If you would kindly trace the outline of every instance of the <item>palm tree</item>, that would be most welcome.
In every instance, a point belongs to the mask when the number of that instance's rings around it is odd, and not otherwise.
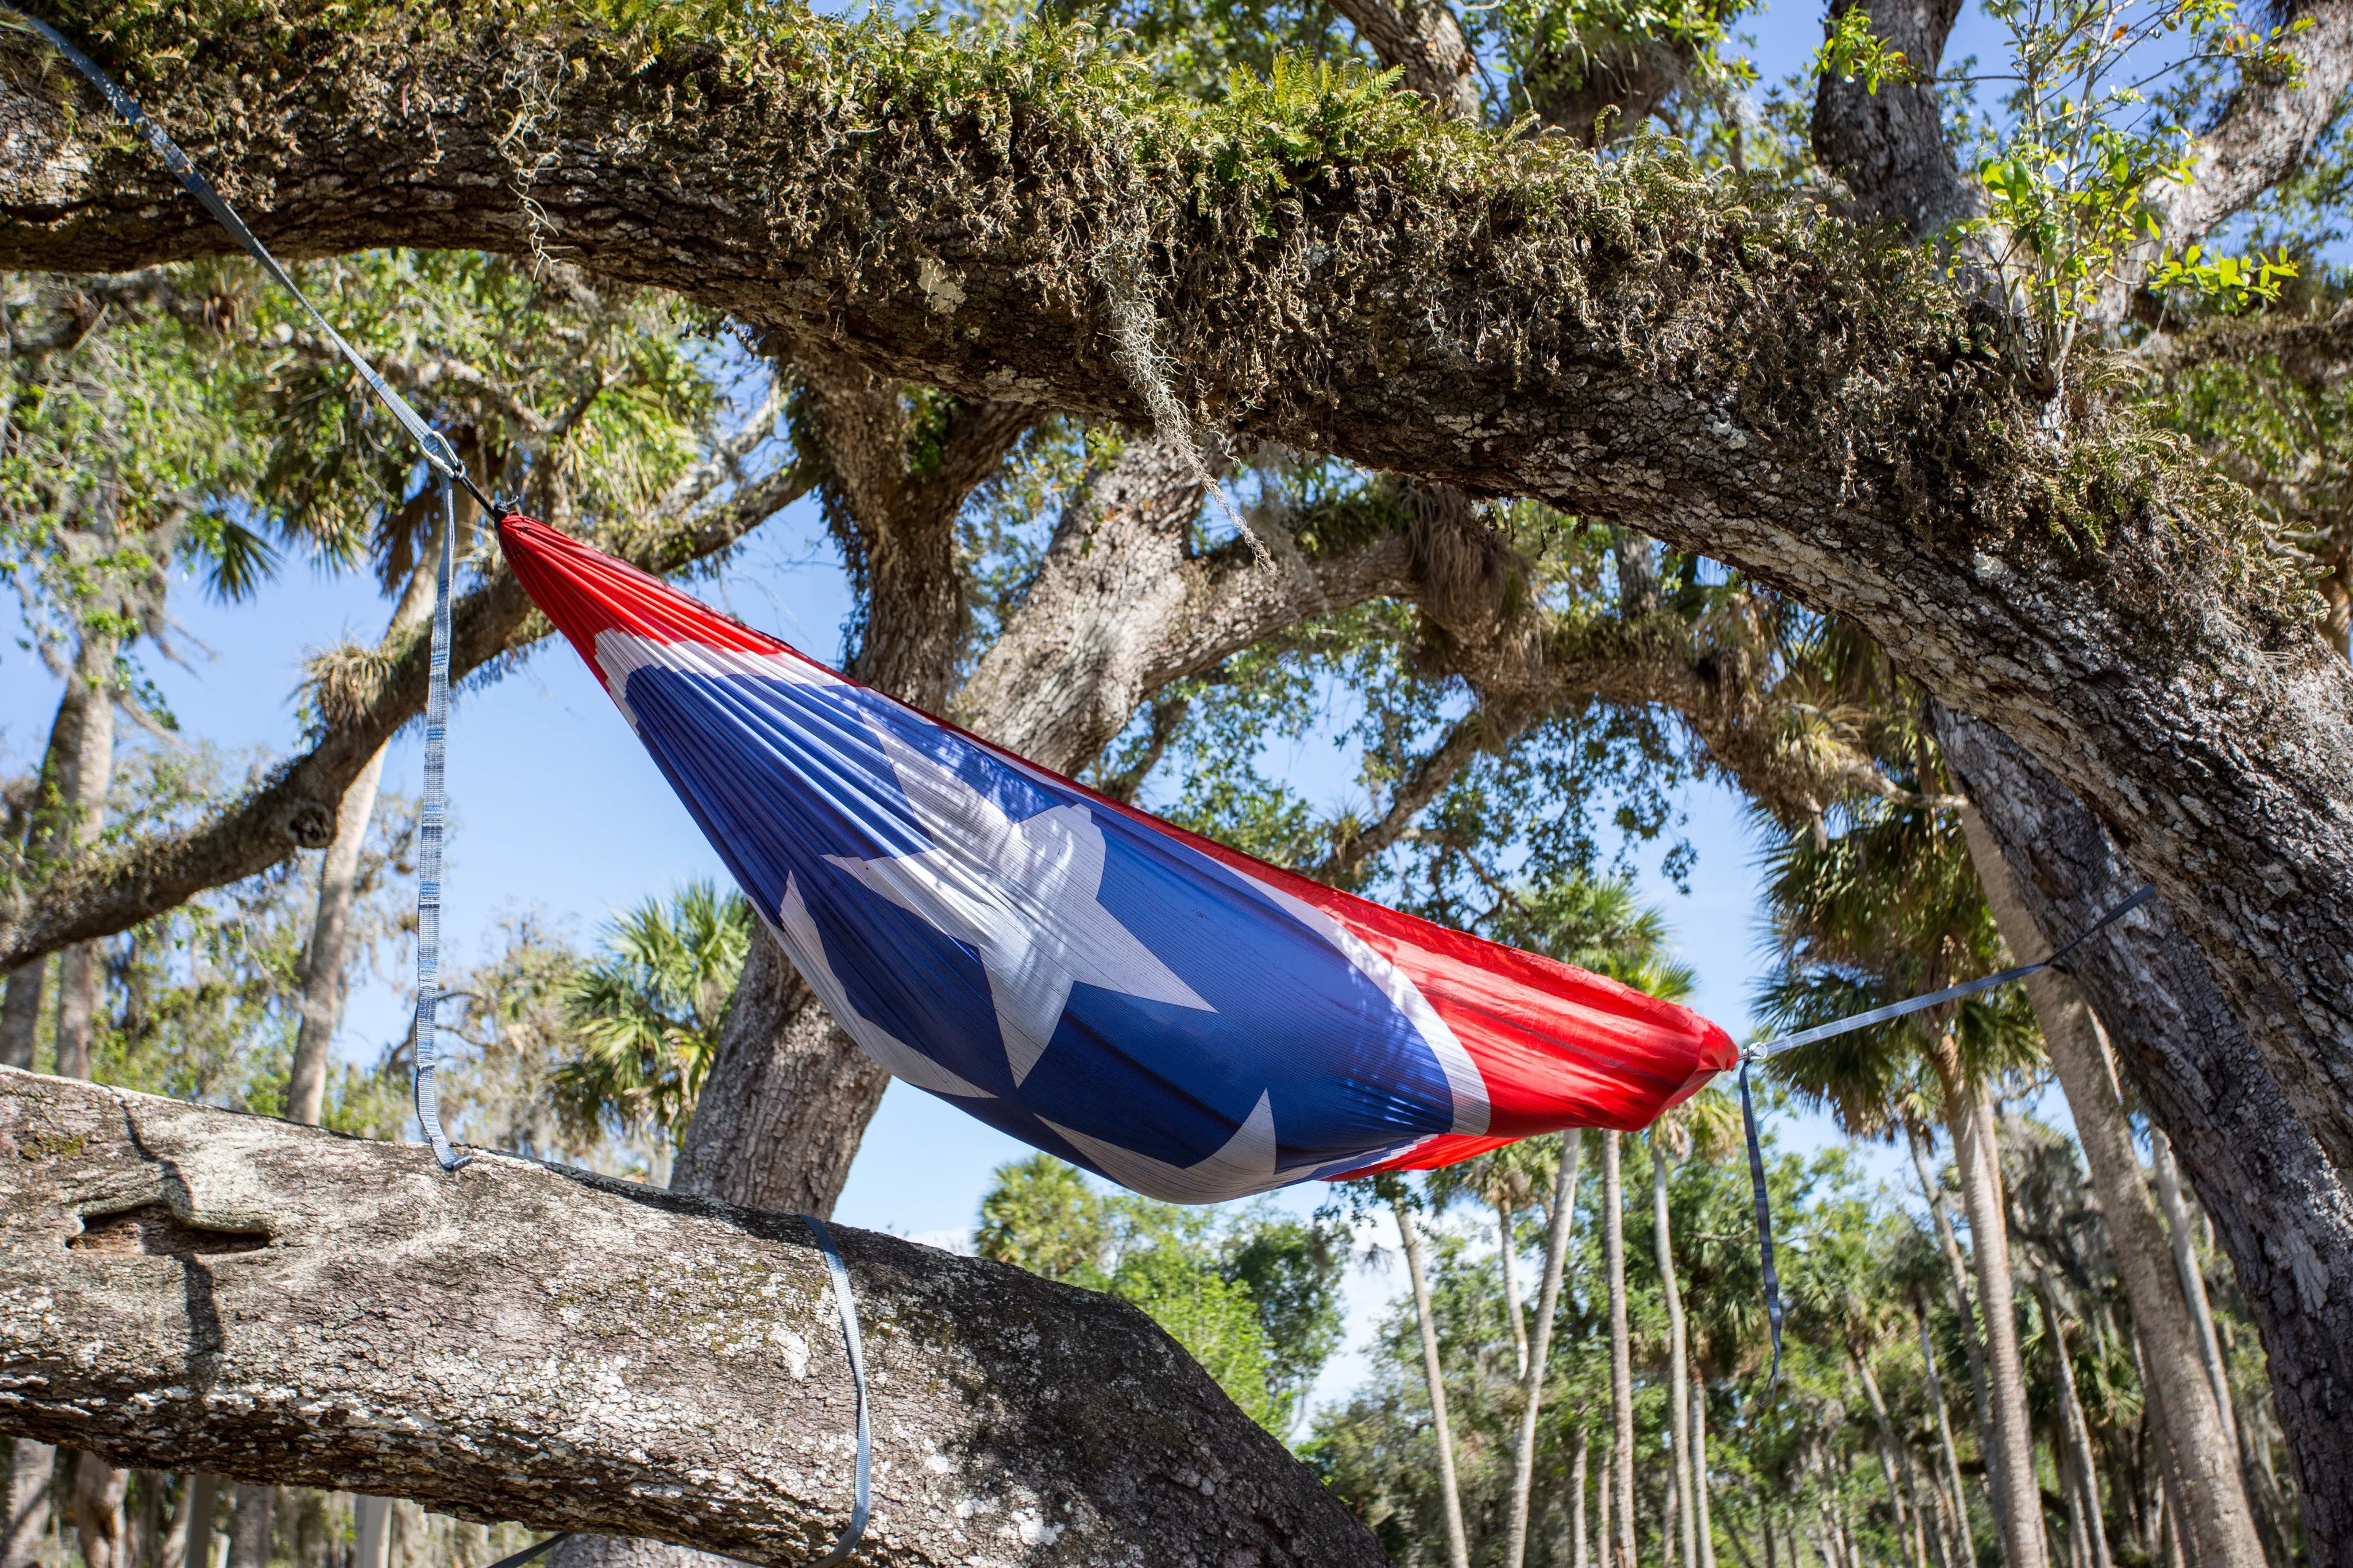
[[[1388,1197],[1398,1224],[1414,1302],[1426,1382],[1431,1405],[1433,1436],[1438,1448],[1441,1500],[1451,1568],[1468,1568],[1469,1555],[1444,1381],[1428,1280],[1412,1196],[1402,1182],[1392,1176],[1377,1178],[1374,1185]]]
[[[650,898],[606,929],[604,957],[583,971],[573,983],[567,1001],[580,1055],[554,1073],[554,1096],[569,1131],[587,1142],[609,1125],[629,1132],[655,1131],[665,1152],[682,1139],[715,1053],[723,1014],[746,955],[753,923],[748,902],[737,892],[721,896],[707,879],[678,889],[668,902]]]
[[[2003,957],[1959,830],[1914,795],[1901,801],[1873,800],[1840,809],[1836,832],[1775,825],[1765,864],[1779,971],[1759,998],[1760,1019],[1778,1030],[1824,1021],[1992,972]],[[1906,1096],[1928,1091],[1952,1137],[1984,1323],[1993,1444],[1988,1467],[1999,1479],[1999,1509],[2008,1568],[2045,1568],[2047,1558],[2014,1305],[2000,1180],[1986,1083],[1995,1073],[2032,1059],[2033,1030],[2022,1000],[2012,992],[1996,992],[1894,1024],[1841,1037],[1776,1058],[1773,1072],[1803,1096],[1828,1106],[1847,1131],[1856,1136],[1892,1136]]]

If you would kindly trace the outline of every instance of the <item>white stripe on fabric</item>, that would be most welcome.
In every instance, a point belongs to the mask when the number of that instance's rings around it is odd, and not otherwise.
[[[1432,1050],[1448,1080],[1453,1101],[1454,1118],[1450,1132],[1477,1136],[1487,1131],[1493,1112],[1482,1074],[1451,1029],[1404,973],[1336,918],[1292,894],[1251,876],[1248,880],[1281,908],[1330,942],[1375,984],[1414,1025]]]
[[[628,678],[638,669],[650,668],[714,678],[742,676],[775,679],[815,689],[839,689],[852,686],[847,679],[796,656],[723,648],[695,640],[663,641],[613,627],[598,632],[596,641],[596,662],[612,697],[634,729],[638,722],[625,694]]]

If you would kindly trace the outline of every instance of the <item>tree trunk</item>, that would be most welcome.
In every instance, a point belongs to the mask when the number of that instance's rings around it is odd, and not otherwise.
[[[127,1533],[124,1509],[126,1479],[123,1470],[111,1467],[93,1453],[76,1454],[71,1489],[77,1539],[85,1568],[132,1568],[127,1554]]]
[[[1881,1388],[1864,1353],[1852,1345],[1847,1350],[1873,1414],[1883,1480],[1900,1535],[1919,1513],[1917,1500],[1911,1493],[1908,1472]]]
[[[241,1485],[236,1488],[228,1554],[226,1568],[269,1568],[277,1501],[277,1487],[270,1485]]]
[[[1712,1526],[1706,1428],[1706,1400],[1704,1378],[1694,1364],[1690,1390],[1693,1496],[1695,1508],[1698,1568],[1717,1568]]]
[[[2172,1479],[2190,1554],[2202,1568],[2263,1568],[2262,1551],[2235,1462],[2235,1446],[2207,1377],[2190,1309],[2179,1280],[2167,1271],[2168,1240],[2135,1151],[2131,1126],[2099,1028],[2073,980],[2048,969],[2025,982],[2052,1066],[2065,1096],[2112,1242],[2114,1261],[2150,1366],[2145,1392],[2180,1468]],[[2049,952],[2011,870],[1976,807],[1964,805],[1959,812],[1971,858],[1999,931],[2019,962],[2031,962]],[[2106,1568],[2104,1531],[2094,1522],[2098,1568]]]
[[[23,847],[29,860],[57,855],[61,835],[71,830],[65,808],[65,792],[88,696],[88,683],[69,679],[58,701],[36,784],[37,797]],[[45,955],[15,968],[8,975],[5,994],[0,995],[0,1067],[32,1068],[50,959]]]
[[[1982,1093],[1964,1087],[1949,1036],[1941,1036],[1933,1058],[1943,1089],[1946,1113],[1971,1233],[1971,1249],[1982,1316],[1995,1447],[1987,1457],[1988,1468],[2000,1467],[2002,1502],[2000,1517],[2010,1568],[2043,1568],[2047,1560],[2041,1504],[2015,1318],[1997,1151]]]
[[[2057,1393],[2060,1433],[2068,1448],[2075,1491],[2080,1501],[2084,1545],[2091,1568],[2113,1568],[2088,1427],[2076,1388],[2072,1358],[2066,1346],[2063,1322],[2047,1277],[2037,1280],[2053,1364],[2053,1385]]]
[[[15,1442],[0,1506],[5,1506],[5,1513],[0,1513],[0,1568],[34,1568],[39,1562],[51,1526],[51,1496],[58,1452],[52,1446],[21,1435]]]
[[[1614,1529],[1612,1499],[1616,1491],[1616,1445],[1613,1426],[1604,1446],[1600,1473],[1596,1484],[1596,1562],[1599,1568],[1617,1568],[1620,1557]]]
[[[487,1153],[452,1177],[418,1146],[379,1143],[67,1080],[0,1070],[0,1327],[16,1391],[0,1427],[129,1463],[412,1498],[442,1512],[560,1530],[655,1536],[766,1563],[800,1563],[839,1533],[850,1495],[852,1397],[826,1269],[799,1221]],[[1198,1555],[1280,1565],[1378,1563],[1372,1536],[1148,1319],[1118,1300],[870,1233],[839,1230],[865,1335],[873,1411],[875,1516],[860,1561],[913,1567],[976,1555],[1039,1564],[1163,1560],[1172,1541]]]
[[[2176,1273],[2196,1330],[2199,1349],[2218,1407],[2217,1414],[2227,1436],[2227,1449],[2235,1456],[2239,1447],[2235,1413],[2228,1369],[2221,1350],[2189,1215],[2182,1191],[2178,1165],[2163,1130],[2151,1127],[2152,1163],[2161,1212],[2166,1215]]]
[[[1616,1568],[1636,1568],[1636,1553],[1633,1512],[1634,1430],[1623,1230],[1620,1133],[1613,1130],[1602,1131],[1604,1248],[1608,1283],[1610,1353],[1613,1471],[1609,1479],[1616,1492]]]
[[[1437,1447],[1442,1510],[1451,1568],[1468,1568],[1469,1557],[1466,1532],[1461,1510],[1445,1385],[1420,1242],[1411,1208],[1401,1198],[1393,1205],[1413,1296],[1426,1380],[1431,1407],[1433,1436]]]
[[[2103,1023],[2139,1101],[2168,1136],[2232,1262],[2265,1349],[2274,1404],[2289,1437],[2305,1523],[2316,1563],[2353,1563],[2353,1195],[2253,1047],[2239,1017],[2215,984],[2203,953],[2173,926],[2170,910],[2154,905],[2120,921],[2071,956],[2068,968]],[[2045,941],[2065,941],[2142,883],[2097,822],[2060,783],[1989,727],[1938,708],[1934,718],[1943,753],[1982,814]]]
[[[1574,1430],[1572,1457],[1569,1474],[1569,1530],[1571,1540],[1571,1568],[1597,1568],[1588,1531],[1587,1501],[1589,1434],[1581,1421]],[[4,1568],[15,1568],[12,1563]]]
[[[1514,1260],[1515,1244],[1514,1211],[1507,1199],[1499,1199],[1493,1205],[1498,1224],[1500,1283],[1507,1325],[1514,1344],[1515,1376],[1525,1382],[1530,1363],[1530,1345],[1523,1306],[1517,1294]]]
[[[1521,1373],[1522,1406],[1513,1450],[1514,1469],[1504,1560],[1506,1568],[1523,1568],[1527,1541],[1537,1423],[1572,1223],[1584,1133],[1574,1131],[1559,1134],[1560,1151],[1550,1203],[1543,1277],[1540,1281],[1534,1342]],[[1582,1554],[1582,1489],[1586,1437],[1579,1426],[1576,1458],[1577,1531]]]
[[[1948,1282],[1970,1373],[1974,1413],[1992,1514],[1998,1525],[2004,1515],[2001,1468],[1992,1459],[1998,1451],[1993,1426],[1991,1400],[1980,1335],[1977,1330],[1967,1267],[1955,1234],[1943,1186],[1930,1168],[1919,1129],[1906,1126],[1907,1142],[1947,1265]],[[2007,1566],[2007,1535],[1998,1531],[1998,1539]]]
[[[359,863],[374,813],[388,748],[379,748],[346,790],[336,816],[335,835],[322,857],[319,900],[305,956],[300,1007],[301,1023],[290,1071],[286,1119],[305,1125],[317,1125],[321,1120],[330,1054],[342,1020],[344,1002],[350,915],[355,893]]]
[[[1968,1512],[1968,1494],[1965,1488],[1925,1307],[1915,1295],[1913,1304],[1923,1358],[1925,1382],[1936,1424],[1953,1506],[1955,1532],[1960,1550],[1960,1562],[1968,1568],[1975,1568],[1978,1560]]]
[[[94,840],[102,827],[113,759],[114,707],[111,694],[117,643],[113,637],[84,630],[58,715],[61,726],[69,711],[73,718],[56,775],[62,815],[47,841],[54,853],[68,856]],[[101,962],[96,942],[80,942],[64,950],[59,958],[56,1071],[63,1077],[88,1078],[100,998]]]
[[[1686,1325],[1673,1258],[1666,1155],[1658,1128],[1654,1125],[1647,1138],[1651,1167],[1655,1256],[1669,1324],[1669,1361],[1666,1384],[1671,1433],[1671,1468],[1669,1542],[1681,1544],[1680,1563],[1686,1568],[1697,1568],[1696,1519],[1692,1500],[1693,1465],[1687,1391],[1689,1381]]]

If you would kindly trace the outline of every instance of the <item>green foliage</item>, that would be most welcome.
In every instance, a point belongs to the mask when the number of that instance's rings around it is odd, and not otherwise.
[[[568,1132],[576,1142],[592,1142],[605,1128],[632,1133],[659,1129],[674,1143],[682,1139],[715,1054],[725,1010],[744,962],[753,927],[749,903],[737,892],[720,895],[711,882],[695,880],[674,891],[668,900],[648,900],[607,927],[602,938],[603,955],[578,972],[566,987],[566,1005],[578,1055],[554,1074],[552,1091]]]
[[[1246,1413],[1278,1436],[1289,1430],[1314,1378],[1339,1342],[1340,1249],[1327,1234],[1258,1206],[1229,1207],[1219,1215],[1103,1190],[1069,1163],[1041,1152],[1001,1168],[982,1203],[975,1239],[978,1255],[1070,1284],[1115,1294],[1141,1308],[1171,1333]]]
[[[1835,15],[1828,37],[1811,62],[1811,70],[1818,75],[1834,76],[1850,82],[1861,81],[1868,93],[1875,96],[1883,84],[1903,84],[1918,79],[1918,73],[1903,51],[1894,48],[1874,31],[1868,13],[1858,5],[1852,5]]]

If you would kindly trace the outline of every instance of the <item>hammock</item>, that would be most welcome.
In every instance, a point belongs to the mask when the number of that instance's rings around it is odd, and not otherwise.
[[[1696,1014],[1595,974],[1391,910],[1248,857],[1086,788],[849,679],[542,523],[509,514],[498,526],[506,559],[529,595],[586,660],[793,963],[840,1027],[886,1070],[1018,1139],[1148,1195],[1183,1203],[1213,1203],[1303,1180],[1444,1165],[1529,1136],[1585,1126],[1638,1131],[1739,1061],[1730,1037]]]

